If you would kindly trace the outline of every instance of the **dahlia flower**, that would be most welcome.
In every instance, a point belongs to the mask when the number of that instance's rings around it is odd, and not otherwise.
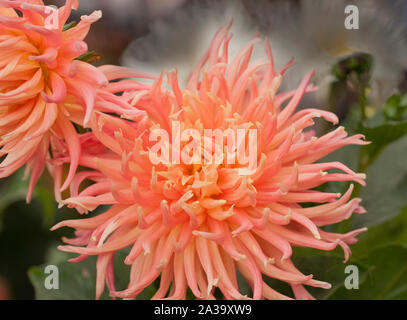
[[[101,17],[101,11],[96,11],[88,16],[83,16],[77,25],[64,28],[72,8],[76,8],[78,4],[77,0],[67,0],[64,6],[58,9],[44,5],[41,0],[25,1],[16,1],[0,0],[0,156],[6,156],[0,165],[0,178],[7,177],[26,164],[31,176],[27,200],[30,200],[34,187],[42,172],[49,156],[49,146],[62,141],[71,159],[69,172],[62,189],[67,188],[75,173],[80,153],[80,143],[75,128],[71,121],[83,126],[88,124],[95,108],[101,111],[125,113],[125,109],[132,109],[131,113],[136,117],[137,111],[129,105],[118,99],[116,95],[108,90],[108,81],[123,73],[122,69],[106,65],[100,69],[80,60],[74,59],[88,51],[87,45],[83,40],[89,31],[90,25]]]
[[[364,213],[359,198],[351,199],[353,185],[343,194],[318,191],[314,188],[330,181],[349,181],[364,184],[365,175],[354,172],[340,162],[316,162],[335,150],[351,144],[364,145],[363,135],[348,136],[342,126],[318,138],[310,127],[314,124],[313,118],[321,117],[336,125],[337,117],[332,113],[315,109],[306,109],[296,112],[296,107],[304,94],[315,89],[310,83],[313,71],[306,75],[297,89],[287,92],[277,92],[285,71],[291,62],[280,70],[275,70],[270,45],[264,42],[268,60],[251,63],[251,55],[258,38],[254,39],[229,61],[228,46],[231,39],[229,24],[216,32],[208,50],[192,74],[184,91],[179,87],[176,72],[165,72],[143,90],[129,90],[121,97],[147,113],[141,121],[135,122],[100,113],[96,113],[91,123],[92,133],[85,142],[79,163],[88,169],[76,174],[71,187],[71,197],[61,202],[85,213],[103,205],[110,206],[105,212],[89,218],[59,222],[53,229],[67,226],[76,229],[76,238],[63,240],[68,244],[58,248],[80,255],[71,261],[80,261],[91,255],[97,255],[96,297],[101,297],[106,284],[112,297],[133,299],[160,276],[160,286],[153,299],[185,299],[187,288],[199,299],[213,299],[216,286],[227,300],[248,298],[239,291],[236,275],[238,270],[252,287],[253,299],[289,299],[263,282],[263,275],[289,283],[296,299],[312,299],[304,286],[330,288],[330,284],[301,273],[291,261],[293,245],[329,251],[341,245],[347,260],[351,252],[348,245],[357,241],[356,237],[365,228],[342,234],[326,232],[320,227],[346,220],[354,213]],[[238,142],[223,148],[226,137],[217,140],[205,135],[205,129],[228,130],[233,133],[242,128],[258,130],[255,152],[250,152],[248,157],[256,159],[255,170],[242,175],[242,162],[229,163],[224,160],[233,152],[247,154],[251,146],[243,141],[250,141],[249,133]],[[175,125],[183,130],[192,129],[199,133],[202,141],[212,140],[214,148],[202,147],[202,158],[191,161],[152,162],[150,152],[160,144],[162,153],[169,151],[172,159],[189,153],[192,141],[172,136]],[[125,248],[130,249],[124,263],[132,267],[127,289],[117,290],[114,283],[113,259],[116,252]],[[165,129],[171,139],[156,141],[151,138],[156,129]],[[224,156],[222,163],[206,161],[212,155]],[[84,180],[94,182],[82,187]]]

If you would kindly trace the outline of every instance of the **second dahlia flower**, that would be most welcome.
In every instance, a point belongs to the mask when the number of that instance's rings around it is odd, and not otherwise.
[[[122,76],[123,69],[111,66],[95,67],[88,63],[75,59],[89,51],[87,45],[83,40],[89,31],[90,25],[101,17],[101,11],[96,11],[88,16],[82,16],[80,22],[75,25],[64,26],[73,8],[77,8],[78,0],[67,0],[64,6],[58,9],[44,5],[41,0],[30,1],[26,0],[0,0],[0,152],[0,156],[7,156],[0,164],[0,178],[7,177],[26,164],[31,177],[27,200],[31,198],[32,191],[44,168],[51,144],[63,142],[70,157],[70,171],[62,189],[67,188],[75,173],[80,153],[80,142],[73,122],[81,126],[87,126],[93,113],[94,109],[102,111],[125,113],[125,109],[132,109],[133,116],[137,116],[137,110],[118,98],[107,86],[109,80]],[[64,151],[57,147],[59,153]]]
[[[176,72],[167,73],[168,82],[164,84],[165,74],[143,90],[129,91],[122,97],[148,114],[140,122],[134,122],[99,113],[92,120],[93,135],[89,136],[79,161],[87,170],[77,173],[71,186],[71,197],[63,202],[82,211],[91,211],[101,205],[111,205],[108,210],[91,218],[61,222],[53,228],[68,226],[76,229],[76,239],[64,239],[67,244],[61,250],[80,254],[72,261],[78,261],[97,254],[97,298],[102,294],[106,282],[111,296],[132,299],[160,276],[160,286],[153,298],[183,299],[188,287],[198,299],[213,299],[216,286],[227,300],[247,298],[239,291],[236,275],[238,270],[251,286],[254,299],[289,299],[263,282],[263,275],[289,283],[296,299],[312,299],[304,286],[330,288],[329,284],[302,273],[291,262],[293,245],[329,251],[341,245],[347,259],[351,253],[348,245],[357,241],[356,237],[364,228],[344,234],[325,232],[321,227],[347,219],[354,213],[363,213],[359,198],[351,199],[353,184],[345,194],[321,192],[314,189],[329,181],[353,181],[364,185],[365,176],[354,172],[340,162],[316,162],[330,153],[349,144],[363,145],[362,135],[348,136],[342,126],[318,138],[310,128],[314,123],[313,119],[321,117],[335,124],[338,118],[332,113],[315,109],[295,110],[304,93],[315,89],[309,83],[312,71],[305,77],[297,89],[289,92],[277,92],[287,65],[281,70],[275,70],[270,45],[264,44],[268,60],[251,63],[250,58],[257,39],[250,42],[229,62],[228,47],[230,39],[229,24],[216,33],[208,50],[191,76],[186,89],[182,91],[178,85]],[[116,290],[114,283],[113,259],[117,250],[130,249],[124,263],[132,267],[128,287],[121,291]],[[242,162],[227,162],[231,154],[248,156],[248,163],[254,159],[256,164],[244,172]],[[207,135],[206,128],[230,133],[218,139]],[[229,138],[240,129],[244,136],[227,145]],[[192,140],[176,134],[187,130],[196,134]],[[168,133],[168,140],[163,133],[160,140],[155,133],[158,128]],[[84,179],[94,182],[85,188],[79,188]],[[192,150],[201,150],[200,157],[189,157]],[[257,141],[250,137],[250,129],[257,131]],[[205,161],[212,156],[219,156],[223,161]],[[162,151],[152,158],[150,153],[158,147]],[[206,141],[205,147],[197,146],[196,141]]]

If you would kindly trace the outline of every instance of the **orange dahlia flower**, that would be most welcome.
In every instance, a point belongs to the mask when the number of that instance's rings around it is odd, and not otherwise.
[[[87,45],[83,40],[89,31],[90,25],[101,17],[101,11],[96,11],[88,16],[83,16],[78,24],[70,28],[64,27],[72,8],[77,8],[77,0],[67,0],[64,6],[58,9],[44,5],[41,0],[10,1],[0,0],[0,157],[7,155],[0,165],[0,178],[7,177],[25,164],[31,172],[31,177],[27,201],[31,198],[32,190],[44,168],[49,151],[49,145],[55,140],[62,140],[66,142],[67,151],[71,157],[69,174],[62,188],[67,188],[74,174],[80,154],[80,143],[72,121],[84,127],[88,124],[95,108],[103,111],[124,113],[126,108],[135,116],[138,112],[105,88],[109,80],[121,75],[125,70],[106,65],[100,69],[75,58],[87,53]]]
[[[164,74],[143,90],[128,91],[122,97],[148,114],[140,122],[134,122],[98,113],[91,122],[92,133],[86,141],[79,163],[91,169],[76,174],[71,187],[71,197],[62,202],[85,213],[101,205],[112,205],[106,212],[87,219],[63,221],[52,229],[68,226],[76,229],[76,238],[63,240],[68,243],[61,250],[80,254],[73,262],[97,254],[97,298],[103,293],[106,281],[111,296],[132,299],[160,276],[160,286],[153,298],[183,299],[188,287],[197,298],[214,299],[214,288],[218,287],[226,299],[246,299],[239,291],[236,275],[238,270],[252,287],[254,299],[289,299],[263,282],[263,275],[287,282],[292,288],[295,298],[302,299],[312,298],[303,285],[329,289],[329,284],[303,274],[291,262],[292,245],[331,251],[340,244],[347,260],[350,254],[348,245],[357,241],[356,236],[365,229],[339,234],[323,231],[320,227],[347,219],[354,213],[363,213],[359,198],[351,199],[353,184],[345,194],[323,192],[313,189],[329,181],[353,181],[364,185],[365,174],[357,174],[339,162],[316,162],[335,150],[350,144],[363,145],[362,135],[348,136],[342,126],[318,138],[309,127],[314,124],[313,119],[321,117],[335,124],[338,118],[332,113],[315,109],[295,110],[304,93],[315,89],[309,83],[312,72],[307,75],[296,90],[281,93],[277,92],[288,63],[282,70],[275,70],[270,45],[265,43],[267,61],[250,62],[256,38],[229,61],[228,44],[231,39],[228,25],[218,31],[202,60],[190,77],[187,87],[183,92],[179,87],[176,72],[169,72],[166,84]],[[128,288],[121,291],[115,290],[113,263],[115,252],[125,248],[130,248],[124,263],[132,266]],[[256,159],[255,165],[244,171],[242,161],[228,162],[230,154],[249,154],[247,158]],[[206,128],[229,133],[219,139],[206,135]],[[240,129],[245,129],[243,138],[224,145]],[[193,141],[182,136],[187,129],[200,133]],[[156,157],[162,160],[168,155],[171,160],[154,162],[150,153],[159,147]],[[155,135],[157,129],[166,130],[169,139]],[[247,129],[257,130],[257,140],[253,142]],[[79,188],[84,180],[94,181],[90,186]],[[187,157],[201,149],[200,157]],[[224,161],[207,161],[212,155]],[[197,141],[207,141],[203,148]]]

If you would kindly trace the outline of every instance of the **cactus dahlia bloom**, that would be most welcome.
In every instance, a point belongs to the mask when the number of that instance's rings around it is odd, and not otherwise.
[[[179,89],[176,72],[168,73],[168,83],[163,85],[165,77],[161,76],[147,89],[127,92],[123,97],[148,114],[140,122],[134,122],[103,114],[96,114],[92,121],[93,134],[84,143],[80,164],[91,169],[76,174],[71,187],[71,196],[63,202],[82,211],[90,211],[101,205],[112,205],[105,213],[86,219],[63,221],[52,229],[68,226],[76,229],[76,239],[64,239],[68,245],[60,246],[61,250],[80,254],[74,261],[79,261],[91,255],[97,255],[97,298],[102,294],[106,282],[111,296],[132,299],[160,276],[160,286],[153,298],[183,299],[188,287],[197,298],[206,299],[214,298],[214,287],[219,288],[226,300],[247,298],[239,292],[236,276],[237,269],[251,286],[254,299],[281,299],[290,298],[275,291],[263,281],[263,275],[287,282],[292,288],[295,298],[300,299],[312,298],[303,285],[330,288],[328,283],[313,279],[312,275],[302,274],[291,261],[292,246],[303,246],[329,251],[340,245],[344,250],[346,260],[351,252],[348,245],[357,241],[356,236],[365,229],[339,234],[323,231],[320,227],[347,219],[354,213],[363,213],[359,198],[351,199],[352,185],[345,194],[320,192],[313,189],[329,181],[353,181],[363,185],[365,176],[354,172],[339,162],[315,162],[334,151],[349,144],[364,145],[361,134],[349,137],[342,126],[318,138],[308,127],[314,125],[313,118],[321,117],[333,123],[338,122],[335,114],[314,109],[295,110],[304,93],[314,89],[309,83],[312,72],[307,75],[295,91],[276,93],[287,66],[281,70],[275,70],[270,47],[266,42],[267,61],[249,62],[257,38],[253,40],[228,62],[228,44],[231,38],[228,25],[218,31],[202,60],[190,77],[186,90]],[[178,123],[183,130],[194,129],[201,134],[202,140],[211,139],[215,148],[205,148],[202,157],[206,158],[217,149],[227,157],[234,148],[222,148],[217,140],[204,135],[204,128],[236,131],[240,128],[257,129],[257,152],[248,155],[257,159],[255,170],[243,176],[240,163],[173,162],[153,164],[149,152],[158,145],[150,136],[154,129],[161,128],[167,131],[172,142],[161,140],[162,152],[177,156],[177,148],[173,148],[174,126]],[[125,248],[129,250],[124,263],[131,266],[130,280],[127,289],[117,290],[114,285],[113,259],[116,252]],[[242,142],[249,138],[245,136],[233,147],[243,154],[251,148]],[[189,140],[183,140],[181,134],[180,147],[181,153],[188,154],[188,144],[196,145]],[[85,188],[79,188],[84,179],[95,182]],[[314,203],[305,207],[301,203]]]
[[[127,105],[105,88],[109,80],[119,75],[121,71],[107,65],[99,69],[75,58],[87,52],[87,45],[83,40],[89,31],[90,25],[102,16],[98,10],[88,16],[82,16],[80,22],[75,27],[63,29],[72,8],[77,8],[77,0],[67,0],[64,6],[59,9],[45,6],[41,0],[23,1],[0,0],[0,157],[6,155],[0,166],[0,178],[7,177],[25,164],[31,173],[30,185],[27,200],[29,200],[35,184],[42,172],[48,156],[49,145],[62,140],[66,141],[67,151],[71,158],[71,167],[63,189],[68,186],[75,172],[80,152],[80,143],[71,120],[80,125],[87,125],[94,109],[112,112],[123,112]]]

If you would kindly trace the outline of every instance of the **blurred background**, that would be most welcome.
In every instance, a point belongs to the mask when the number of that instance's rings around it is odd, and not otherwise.
[[[361,269],[360,290],[347,290],[343,288],[344,268],[342,252],[322,253],[315,250],[297,250],[295,254],[297,267],[304,272],[310,271],[319,279],[333,283],[333,290],[312,292],[317,298],[334,299],[407,299],[407,167],[405,163],[407,156],[407,35],[407,1],[370,0],[366,1],[324,0],[240,0],[209,1],[178,0],[84,0],[69,19],[78,21],[81,15],[102,9],[103,18],[93,25],[87,39],[89,50],[95,51],[101,58],[94,64],[120,64],[151,72],[178,68],[181,81],[185,81],[194,66],[206,49],[214,32],[234,17],[231,54],[253,37],[255,31],[270,39],[277,66],[284,64],[294,56],[296,63],[284,78],[283,89],[293,89],[311,67],[317,71],[313,82],[321,89],[305,98],[301,106],[323,108],[336,112],[350,133],[362,131],[373,144],[363,150],[353,147],[335,153],[331,158],[345,163],[354,169],[368,174],[367,187],[354,191],[360,195],[369,213],[330,227],[335,231],[345,232],[356,227],[368,226],[369,230],[352,249],[354,253],[351,262]],[[59,220],[77,217],[76,213],[65,208],[57,209],[52,196],[50,179],[46,174],[41,180],[32,203],[28,205],[24,202],[27,183],[22,180],[23,172],[18,172],[11,177],[0,181],[0,299],[94,299],[94,264],[86,261],[76,265],[65,262],[67,255],[56,250],[62,236],[70,236],[70,230],[48,231]],[[62,286],[70,289],[60,293],[46,292],[41,286],[43,265],[54,264],[60,265]],[[344,7],[355,2],[358,8],[359,29],[347,30],[344,26]],[[341,185],[326,185],[327,190],[343,191],[348,187],[345,183]],[[328,129],[323,123],[317,123],[320,133]],[[44,1],[61,7],[65,1]],[[259,57],[265,54],[259,49],[254,55]],[[275,282],[273,286],[284,286]],[[154,284],[149,290],[154,292]]]

